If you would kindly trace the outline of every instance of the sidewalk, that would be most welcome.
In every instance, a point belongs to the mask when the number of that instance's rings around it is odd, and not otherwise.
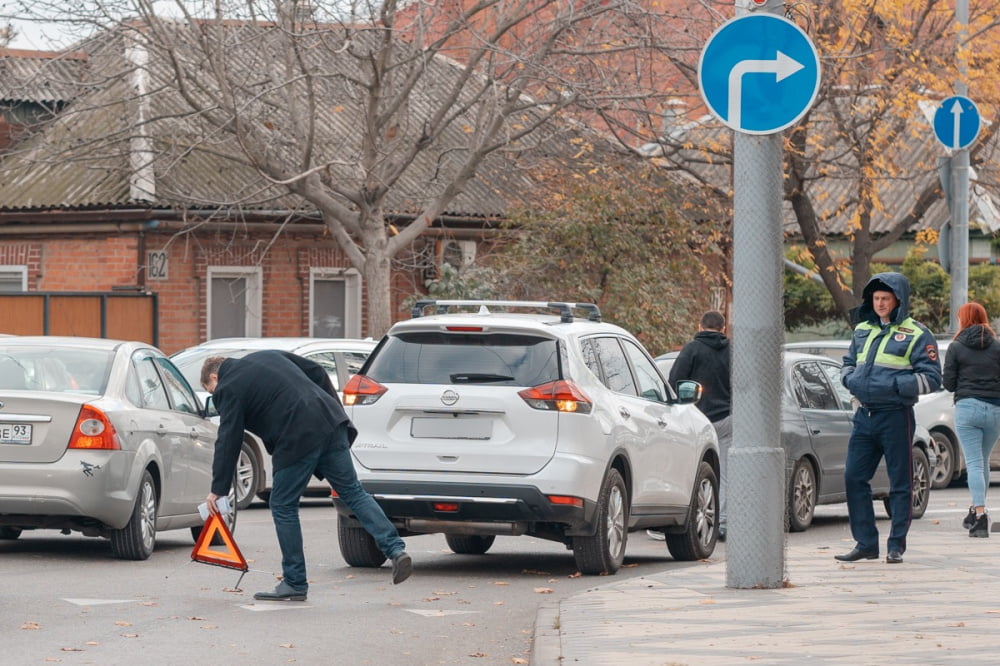
[[[721,544],[710,561],[672,566],[663,573],[606,584],[541,608],[536,618],[532,665],[673,666],[711,664],[895,664],[999,664],[1000,655],[1000,531],[985,539],[969,538],[960,525],[961,513],[938,519],[929,516],[913,522],[903,564],[885,564],[883,551],[879,560],[839,563],[832,556],[850,550],[852,543],[838,541],[826,547],[796,547],[797,535],[787,537],[785,553],[786,587],[763,590],[726,588],[726,565]],[[883,542],[889,524],[879,521]]]

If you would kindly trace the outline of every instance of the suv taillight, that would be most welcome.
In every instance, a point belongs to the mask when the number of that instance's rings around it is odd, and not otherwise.
[[[586,414],[590,413],[592,408],[592,402],[575,383],[567,380],[558,380],[522,390],[518,394],[534,409]]]
[[[95,407],[86,404],[82,406],[72,432],[68,447],[70,449],[109,450],[121,450],[119,438],[113,426],[105,414]]]
[[[386,387],[363,375],[354,375],[348,382],[343,391],[343,401],[346,406],[360,406],[373,404],[388,390]]]

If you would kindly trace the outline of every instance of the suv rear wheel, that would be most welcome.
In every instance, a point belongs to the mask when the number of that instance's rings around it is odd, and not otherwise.
[[[345,561],[349,566],[358,567],[376,568],[381,566],[387,558],[378,547],[374,539],[363,527],[350,525],[350,519],[346,519],[342,516],[338,516],[338,541],[341,553]]]
[[[628,521],[628,496],[624,480],[616,469],[611,469],[605,479],[599,497],[597,515],[597,530],[593,536],[573,537],[572,544],[575,561],[581,573],[587,575],[615,574],[623,563],[627,538],[626,528]]]
[[[677,561],[691,561],[707,558],[713,551],[717,536],[718,506],[718,483],[716,475],[710,464],[704,461],[700,464],[694,491],[692,497],[687,524],[683,533],[677,534],[665,533],[665,539],[669,552]]]

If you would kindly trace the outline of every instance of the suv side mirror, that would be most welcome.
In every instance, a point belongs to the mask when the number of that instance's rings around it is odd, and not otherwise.
[[[691,380],[684,380],[677,383],[678,402],[681,404],[696,404],[702,396],[703,388],[699,382]]]
[[[205,402],[204,407],[204,418],[210,418],[219,416],[216,406],[210,393],[204,399]]]

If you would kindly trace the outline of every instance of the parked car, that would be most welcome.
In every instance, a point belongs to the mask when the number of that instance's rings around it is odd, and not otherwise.
[[[226,338],[211,340],[176,353],[170,357],[191,384],[199,388],[199,395],[204,399],[209,395],[201,389],[200,374],[204,359],[213,356],[240,358],[252,352],[267,349],[276,349],[290,352],[317,362],[326,369],[334,386],[339,392],[351,376],[357,372],[376,345],[374,340],[294,337],[263,337],[259,338]],[[246,431],[236,474],[236,499],[238,509],[246,508],[257,497],[266,502],[270,495],[272,479],[271,460],[259,438],[252,433]],[[306,490],[305,496],[328,497],[330,489],[329,484],[313,477]]]
[[[694,405],[701,391],[696,382],[684,383],[677,394],[666,385],[645,348],[625,329],[602,321],[598,307],[590,304],[489,301],[422,301],[414,307],[413,318],[394,325],[344,391],[345,405],[360,434],[351,448],[360,480],[404,535],[442,533],[456,554],[486,553],[499,535],[526,535],[565,543],[582,574],[613,574],[622,566],[629,531],[656,527],[666,532],[666,546],[676,560],[695,560],[711,556],[717,540],[718,446],[712,426]],[[344,504],[336,496],[341,554],[350,566],[377,567],[386,559]]]
[[[197,510],[210,489],[212,460],[217,430],[185,378],[161,351],[144,343],[101,339],[33,336],[0,339],[0,539],[17,539],[24,530],[43,529],[71,530],[110,539],[112,554],[122,559],[145,560],[153,551],[158,531],[188,527],[196,540],[204,523]],[[229,528],[235,527],[235,512],[229,514]]]
[[[932,447],[937,459],[933,472],[932,487],[936,489],[945,487],[965,477],[965,463],[954,422],[954,394],[942,388],[938,391],[920,396],[914,410],[917,423],[928,429],[933,437]],[[785,349],[826,355],[840,364],[849,347],[850,340],[819,340],[802,342],[786,343]],[[996,447],[990,458],[990,470],[1000,470],[1000,447]],[[939,357],[943,366],[950,341],[946,339],[938,339]]]
[[[784,388],[781,406],[781,436],[786,460],[787,480],[787,517],[789,531],[804,531],[811,525],[816,506],[846,501],[844,474],[853,413],[850,393],[839,383],[840,363],[826,357],[786,351],[783,355]],[[930,432],[918,425],[913,444],[913,518],[921,518],[928,507],[933,455]],[[883,462],[872,482],[873,498],[882,500],[888,513],[889,480]],[[662,373],[667,376],[677,352],[669,352],[655,358]]]

